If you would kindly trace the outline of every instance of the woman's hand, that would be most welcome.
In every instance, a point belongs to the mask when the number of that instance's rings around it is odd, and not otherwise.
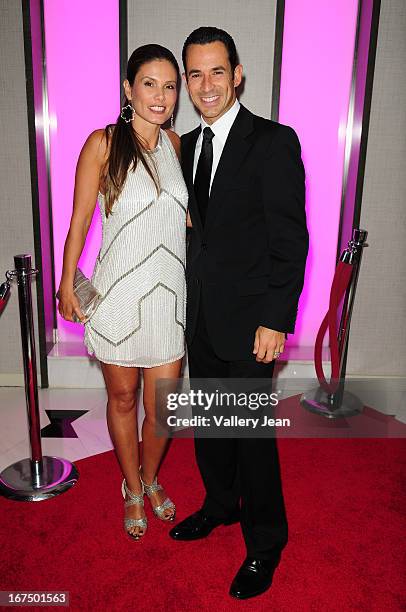
[[[192,228],[193,227],[189,211],[187,211],[186,225],[188,228]]]
[[[77,320],[83,323],[85,319],[85,317],[80,309],[79,302],[74,293],[72,288],[65,287],[61,284],[59,290],[60,300],[59,298],[58,310],[60,314],[65,320],[73,322],[77,322]]]

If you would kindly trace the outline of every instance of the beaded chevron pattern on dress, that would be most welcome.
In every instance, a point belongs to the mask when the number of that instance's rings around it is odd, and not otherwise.
[[[150,154],[159,178],[160,192],[158,196],[154,184],[142,165],[138,164],[135,171],[130,170],[122,191],[109,218],[105,217],[103,196],[99,194],[99,204],[102,220],[102,243],[91,281],[103,296],[98,309],[85,328],[85,343],[89,352],[94,354],[102,362],[135,367],[151,367],[176,360],[184,354],[184,337],[186,298],[185,273],[185,246],[187,191],[177,157],[168,136],[161,130],[158,147]]]

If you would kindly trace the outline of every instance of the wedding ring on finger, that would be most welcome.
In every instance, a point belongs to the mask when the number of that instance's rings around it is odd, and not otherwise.
[[[281,353],[277,351],[275,351],[274,354],[274,358],[278,358],[279,357]]]

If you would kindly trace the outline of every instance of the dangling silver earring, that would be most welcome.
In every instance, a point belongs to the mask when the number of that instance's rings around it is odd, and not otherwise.
[[[172,113],[170,120],[170,129],[173,130],[174,128],[174,117]]]
[[[125,106],[123,106],[121,110],[120,117],[127,123],[129,123],[134,120],[135,113],[135,109],[132,106],[131,102],[130,102]]]

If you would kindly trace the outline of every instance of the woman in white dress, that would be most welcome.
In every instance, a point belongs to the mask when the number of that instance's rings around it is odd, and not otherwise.
[[[146,532],[147,521],[144,509],[144,492],[149,497],[156,516],[165,521],[173,521],[176,508],[157,481],[157,474],[168,440],[155,435],[155,382],[160,378],[176,379],[180,376],[182,358],[185,352],[184,337],[186,290],[184,265],[187,206],[187,193],[179,163],[180,139],[174,132],[160,128],[171,117],[176,103],[179,72],[176,60],[169,50],[156,44],[139,47],[130,57],[124,82],[125,102],[116,124],[90,134],[80,154],[76,174],[73,213],[64,251],[64,261],[60,289],[59,313],[67,320],[84,319],[73,291],[73,279],[91,221],[97,199],[101,210],[104,237],[91,280],[102,296],[99,308],[85,327],[85,345],[100,361],[108,393],[107,420],[110,434],[124,478],[122,488],[125,504],[124,530],[136,540]],[[143,368],[145,417],[142,428],[142,468],[138,443],[136,395],[140,368]]]

